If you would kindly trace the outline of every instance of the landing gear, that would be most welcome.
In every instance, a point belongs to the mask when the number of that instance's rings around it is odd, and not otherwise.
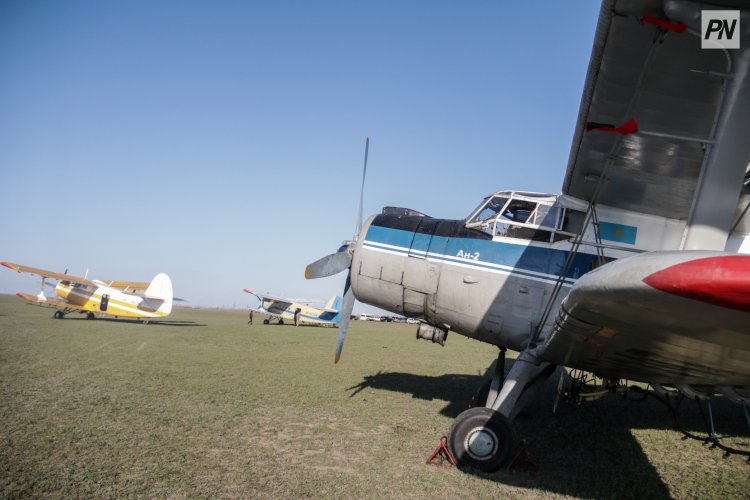
[[[527,351],[522,352],[515,361],[507,376],[504,375],[505,357],[505,350],[501,349],[492,379],[483,383],[475,397],[475,403],[481,405],[467,410],[458,415],[451,429],[448,441],[448,446],[459,465],[471,467],[486,472],[494,471],[512,459],[518,443],[511,422],[522,408],[528,397],[521,399],[522,396],[532,392],[527,390],[549,377],[556,370],[556,366],[540,362],[534,355]]]
[[[269,324],[269,320],[268,319],[264,319],[263,322],[264,325],[268,325]]]
[[[505,416],[489,408],[483,407],[476,407],[465,411],[458,416],[451,427],[448,445],[451,452],[459,464],[471,467],[484,472],[492,472],[497,470],[511,458],[517,446],[517,440],[511,424]]]
[[[280,325],[284,325],[284,321],[281,319],[279,319],[278,324]]]
[[[471,401],[471,406],[478,407],[486,407],[488,398],[491,387],[492,379],[486,379],[482,384],[477,391]]]
[[[94,313],[92,312],[88,312],[85,319],[92,320],[96,318]]]
[[[53,315],[54,318],[57,319],[62,319],[64,316],[62,312],[60,311],[55,311],[55,313]]]

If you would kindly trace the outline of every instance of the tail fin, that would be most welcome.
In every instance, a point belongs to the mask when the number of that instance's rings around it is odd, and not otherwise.
[[[329,299],[325,305],[325,309],[330,310],[339,311],[341,307],[342,303],[342,299],[340,296],[334,295]]]
[[[146,298],[163,301],[157,310],[166,314],[170,314],[171,312],[173,299],[173,290],[171,281],[168,275],[164,273],[160,273],[156,275],[147,288],[144,294]]]

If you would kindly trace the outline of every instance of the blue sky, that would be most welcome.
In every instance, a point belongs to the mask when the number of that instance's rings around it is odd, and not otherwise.
[[[599,9],[598,1],[501,2],[221,1],[8,1],[0,7],[0,260],[102,278],[149,281],[158,271],[170,274],[177,294],[200,306],[244,306],[255,302],[242,288],[294,297],[323,298],[342,291],[344,276],[306,282],[303,275],[306,264],[336,250],[341,241],[352,237],[356,222],[365,136],[372,138],[364,203],[366,216],[386,205],[407,206],[436,217],[463,218],[487,193],[506,188],[557,192],[561,189]],[[0,293],[37,292],[38,279],[0,269]]]

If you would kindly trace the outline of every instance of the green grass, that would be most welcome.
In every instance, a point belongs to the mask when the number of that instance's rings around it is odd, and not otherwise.
[[[421,498],[574,496],[579,497],[746,497],[750,488],[750,466],[739,456],[727,457],[694,441],[683,442],[658,402],[632,403],[612,396],[582,407],[561,406],[554,416],[551,410],[557,380],[551,380],[515,423],[540,471],[515,470],[486,475],[428,466],[424,462],[476,389],[498,350],[451,333],[445,348],[415,339],[413,325],[353,322],[340,365],[332,364],[337,330],[309,327],[247,325],[245,312],[177,310],[166,325],[79,319],[75,315],[61,321],[51,319],[51,310],[27,306],[14,297],[0,296],[0,489],[2,497],[286,497],[417,497]],[[718,416],[741,440],[749,441],[740,419]],[[700,417],[688,412],[691,425]]]

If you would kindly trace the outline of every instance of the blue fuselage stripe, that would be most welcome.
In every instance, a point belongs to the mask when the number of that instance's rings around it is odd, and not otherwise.
[[[537,246],[513,244],[508,242],[477,239],[436,236],[380,226],[370,226],[364,241],[364,246],[380,250],[406,254],[413,254],[449,263],[489,270],[502,271],[523,276],[555,280],[560,276],[570,251]],[[575,257],[566,277],[566,283],[571,283],[594,267],[597,255],[579,252]]]

